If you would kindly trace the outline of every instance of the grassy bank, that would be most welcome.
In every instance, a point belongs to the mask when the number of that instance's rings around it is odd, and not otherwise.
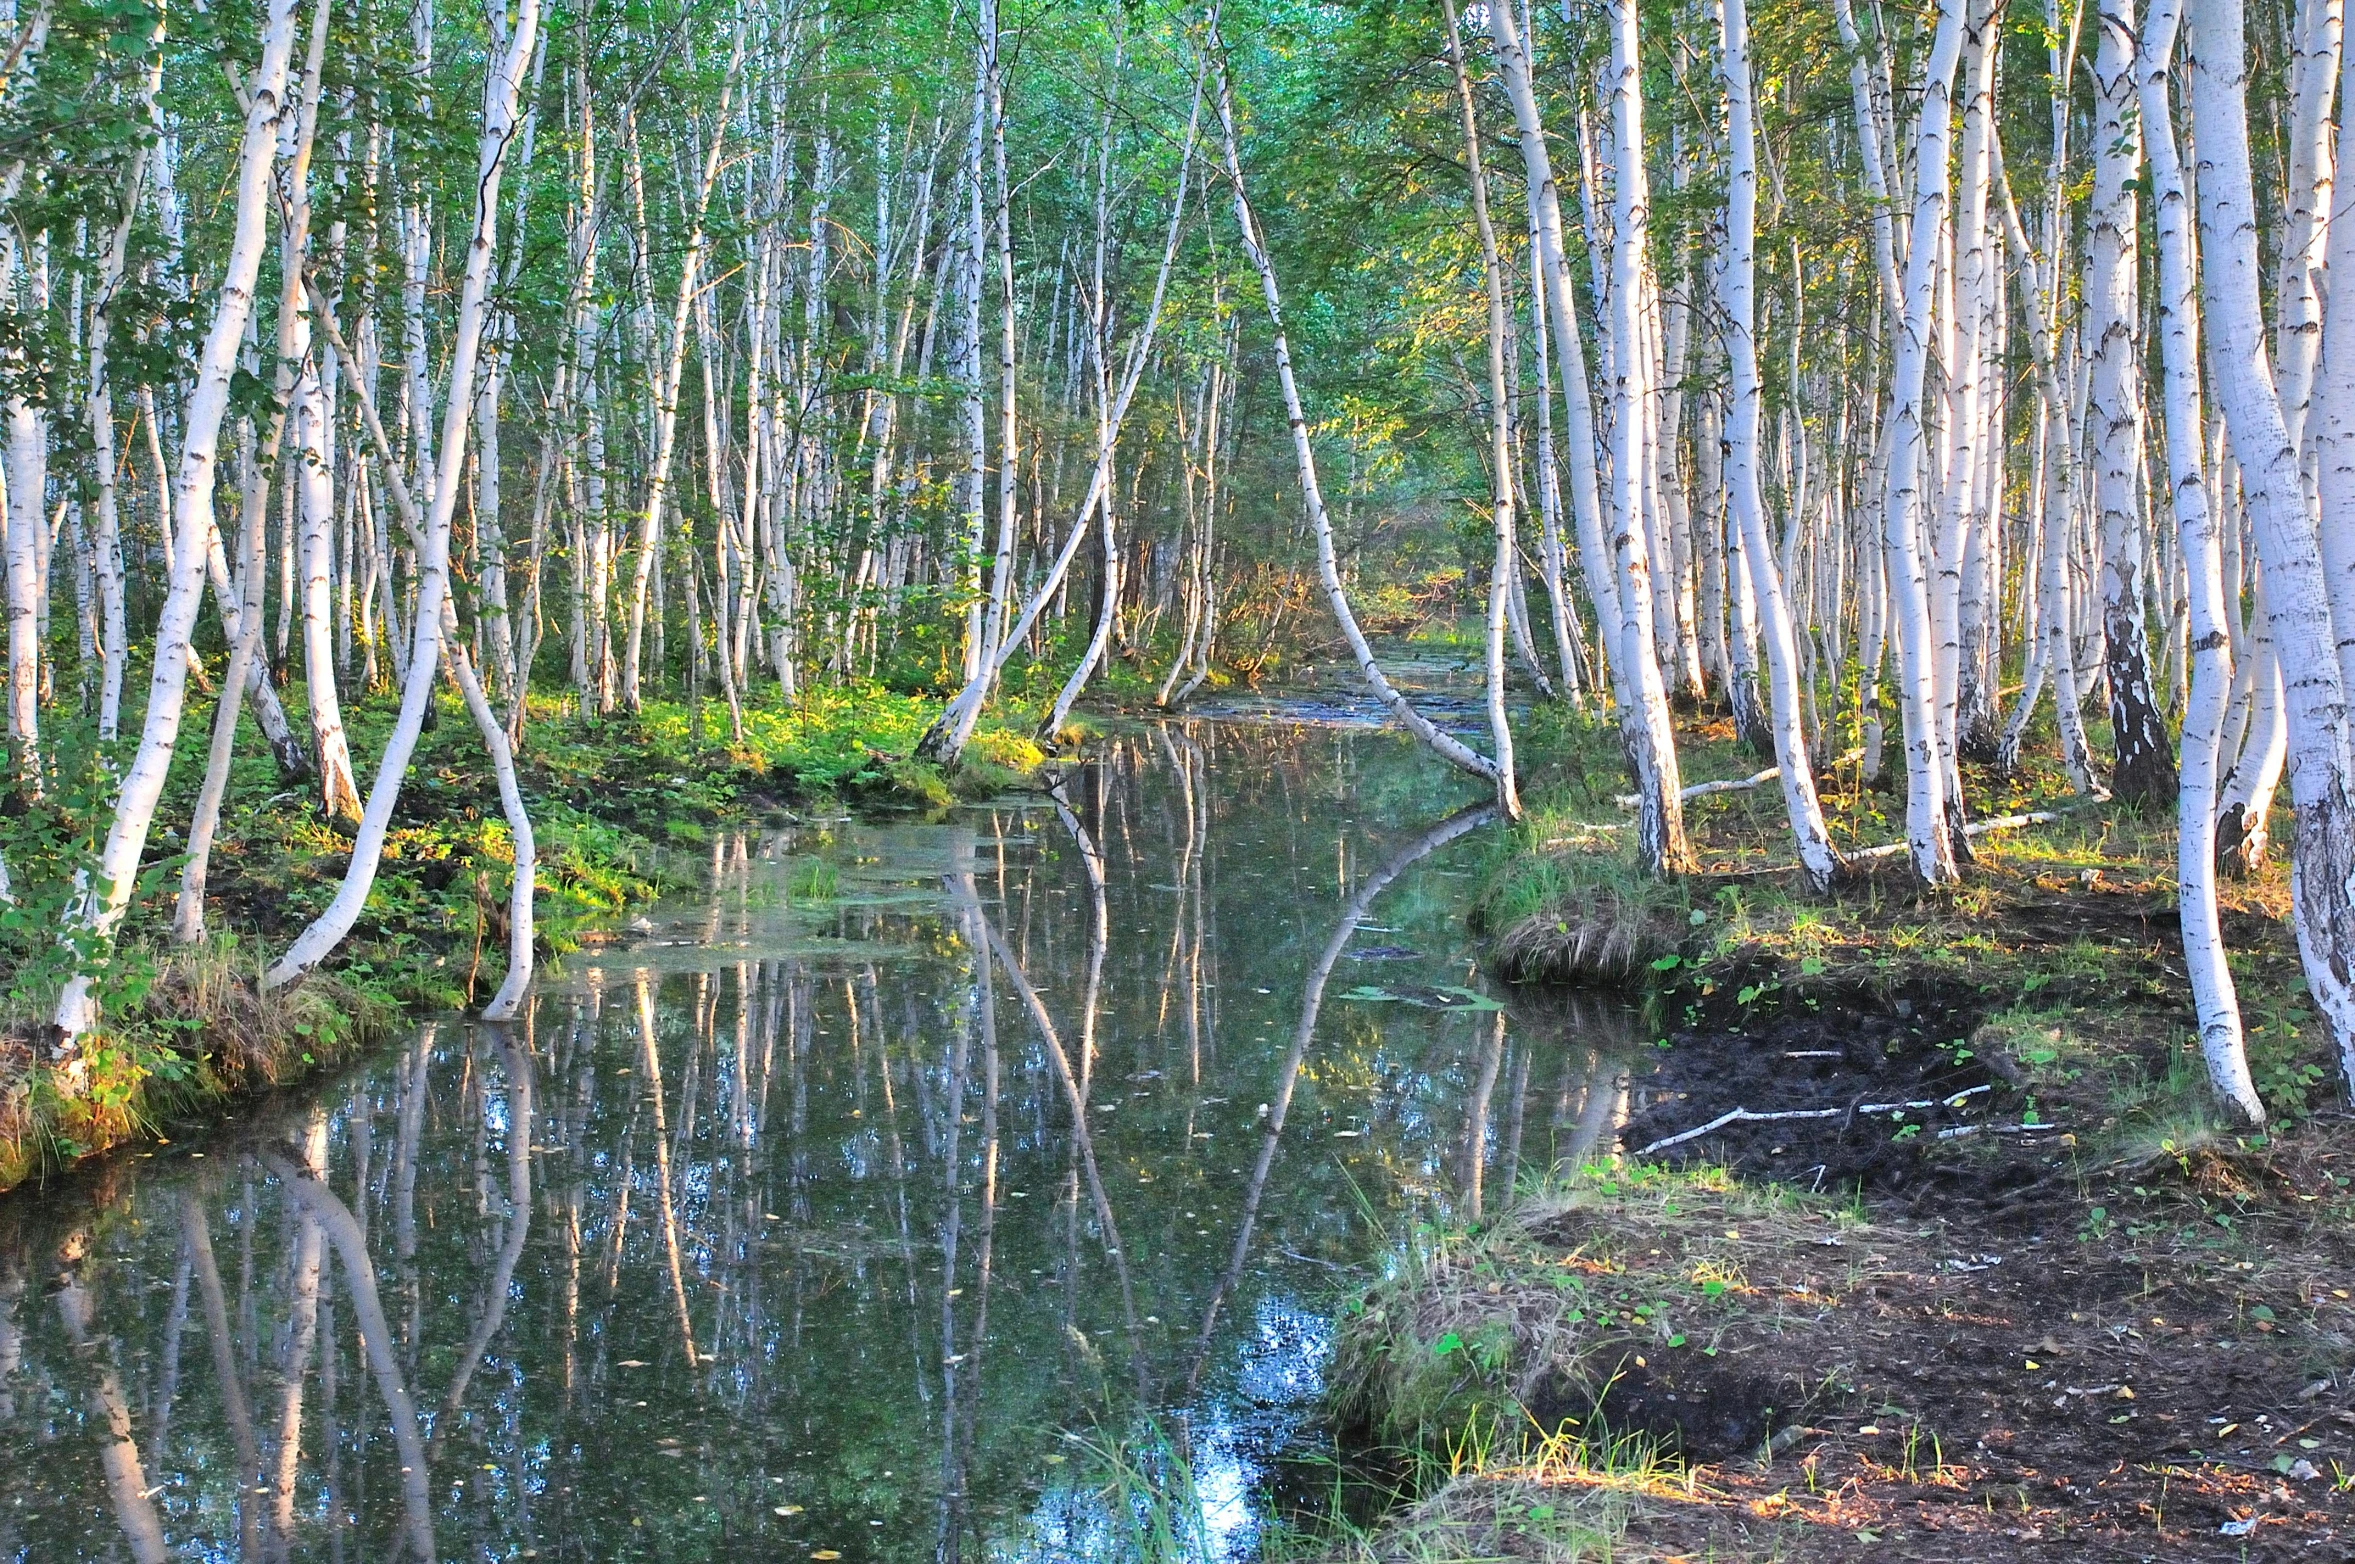
[[[2246,1558],[2337,1556],[2355,1534],[2355,1411],[2350,1411],[2349,1191],[2327,1139],[2305,1133],[2257,1154],[2189,1154],[2165,1174],[2083,1165],[2027,1210],[1903,1209],[1881,1199],[1814,1194],[1716,1168],[1582,1167],[1546,1179],[1492,1226],[1421,1235],[1340,1319],[1330,1396],[1342,1428],[1400,1459],[1420,1500],[1376,1532],[1327,1550],[1333,1558],[1781,1559]]]
[[[1977,764],[1964,767],[1972,819],[2048,814],[2052,819],[1975,836],[1962,884],[1932,893],[1918,888],[1902,855],[1855,858],[1849,881],[1827,896],[1812,895],[1793,868],[1780,792],[1771,784],[1690,799],[1685,814],[1701,872],[1665,883],[1644,878],[1633,864],[1616,733],[1573,716],[1543,715],[1532,736],[1528,819],[1500,842],[1470,917],[1503,975],[1525,981],[1632,983],[1665,994],[1675,1013],[1774,1011],[1815,1002],[1907,995],[1970,1021],[1983,1046],[2004,1051],[2048,1097],[2102,1117],[2111,1098],[2178,1086],[2182,1114],[2215,1130],[2195,1065],[2196,1017],[2182,963],[2175,897],[2173,820],[2075,797],[2052,757],[2031,752],[2009,778]],[[2222,920],[2259,1089],[2277,1123],[2293,1123],[2336,1098],[2335,1068],[2305,992],[2290,927],[2285,855],[2278,848],[2254,874],[2220,883]],[[1835,844],[1851,855],[1902,839],[1903,793],[1863,783],[1852,756],[1823,776],[1822,799]],[[1733,743],[1729,724],[1694,725],[1679,737],[1687,784],[1754,775],[1765,763]]]
[[[404,1009],[465,1006],[500,979],[513,852],[487,759],[457,697],[444,692],[414,757],[367,909],[326,969],[279,994],[260,994],[258,973],[332,899],[349,862],[349,828],[323,818],[306,785],[282,782],[249,718],[209,866],[206,942],[181,948],[167,941],[182,868],[180,828],[193,812],[198,765],[177,767],[123,939],[100,968],[106,1030],[84,1054],[84,1078],[57,1080],[46,1044],[46,1015],[80,954],[57,943],[66,887],[98,849],[118,754],[102,754],[87,736],[58,735],[60,785],[0,823],[17,884],[60,888],[0,910],[0,1189],[133,1137],[215,1115],[242,1093],[291,1081],[351,1054],[394,1025]],[[717,830],[853,805],[934,808],[1013,784],[1045,758],[1014,715],[985,722],[954,779],[910,758],[939,701],[875,686],[823,687],[790,704],[770,694],[746,704],[742,743],[732,741],[724,705],[650,700],[640,714],[579,718],[570,696],[535,696],[518,766],[537,842],[537,940],[542,955],[559,955],[667,889],[684,887],[672,867]],[[375,698],[346,709],[356,758],[379,753],[394,712]],[[302,710],[299,688],[285,695],[290,713]]]
[[[2355,1535],[2355,1155],[2324,1035],[2302,989],[2280,860],[2224,887],[2225,925],[2269,1133],[2236,1133],[2211,1103],[2175,923],[2172,823],[2074,799],[2050,761],[1967,776],[1973,815],[2051,813],[2052,821],[1980,836],[1962,887],[1922,894],[1898,857],[1870,860],[1833,896],[1813,897],[1791,871],[1780,796],[1771,786],[1693,799],[1687,814],[1703,873],[1662,885],[1634,872],[1615,734],[1570,718],[1539,719],[1528,748],[1530,818],[1498,848],[1472,917],[1498,965],[1517,977],[1601,983],[1643,993],[1642,1046],[1589,1077],[1618,1081],[1605,1148],[1545,1174],[1489,1224],[1395,1235],[1383,1280],[1350,1300],[1337,1321],[1328,1410],[1347,1449],[1381,1454],[1411,1501],[1371,1532],[1324,1543],[1328,1559],[1754,1559],[2271,1558],[2344,1551]],[[1823,788],[1835,840],[1849,851],[1899,838],[1903,796],[1864,785],[1850,761]],[[1758,771],[1721,724],[1681,735],[1688,784]]]

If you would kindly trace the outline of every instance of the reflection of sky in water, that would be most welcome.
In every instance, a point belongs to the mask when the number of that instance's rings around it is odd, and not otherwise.
[[[379,1559],[428,1529],[439,1557],[751,1558],[1118,1560],[1134,1547],[1087,1442],[1159,1427],[1183,1439],[1192,1483],[1182,1524],[1211,1558],[1252,1556],[1276,1453],[1307,1436],[1331,1311],[1395,1234],[1465,1193],[1474,1163],[1493,1189],[1578,1117],[1590,1055],[1557,1019],[1525,1027],[1430,999],[1471,972],[1456,881],[1476,842],[1401,863],[1465,791],[1395,736],[1208,727],[1129,740],[1069,780],[1068,817],[1035,795],[953,811],[940,823],[846,824],[715,845],[709,895],[658,909],[642,939],[571,958],[545,980],[529,1028],[511,1035],[443,1022],[313,1095],[269,1104],[240,1135],[118,1159],[53,1191],[0,1202],[0,1558]],[[281,1184],[307,1123],[321,1148],[325,1203]],[[1281,1076],[1311,986],[1325,997],[1290,1093]],[[427,1486],[405,1487],[401,1431],[413,1428]],[[1017,975],[1076,1072],[1067,1084]],[[1353,895],[1365,927],[1332,943]],[[1088,1135],[1074,1135],[1071,1096],[1086,1093]]]

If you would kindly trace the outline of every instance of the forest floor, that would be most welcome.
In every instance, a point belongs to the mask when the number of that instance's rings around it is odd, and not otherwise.
[[[176,824],[192,814],[198,767],[176,770],[124,939],[100,980],[108,1032],[88,1054],[88,1090],[60,1092],[41,1045],[55,995],[75,957],[55,940],[75,867],[95,852],[112,784],[89,743],[57,739],[62,785],[10,822],[10,861],[20,885],[57,887],[47,903],[34,891],[0,917],[0,1191],[125,1140],[216,1114],[244,1092],[298,1080],[391,1029],[406,1009],[464,1007],[498,983],[504,964],[512,846],[480,739],[454,697],[444,692],[414,757],[365,913],[323,971],[275,995],[259,993],[260,968],[331,901],[350,861],[350,827],[324,818],[307,783],[282,780],[248,716],[207,878],[209,939],[188,947],[165,942],[180,881]],[[1045,758],[1019,724],[1030,708],[1018,700],[983,724],[953,780],[911,756],[939,701],[870,685],[816,688],[790,704],[771,692],[745,703],[743,741],[734,741],[723,703],[648,700],[642,713],[580,719],[570,696],[538,697],[517,762],[538,848],[536,926],[542,956],[568,952],[688,877],[695,854],[720,830],[775,825],[852,805],[929,809],[1012,784]],[[384,701],[359,701],[345,710],[356,759],[378,754],[393,713]],[[302,710],[299,688],[282,697],[290,713]]]
[[[1973,782],[1973,813],[2054,811],[2057,821],[1983,837],[1961,890],[1919,895],[1892,859],[1830,898],[1810,898],[1759,866],[1777,850],[1782,806],[1771,787],[1699,799],[1692,824],[1709,873],[1662,891],[1626,873],[1605,788],[1621,784],[1591,735],[1568,730],[1537,756],[1534,819],[1495,868],[1479,918],[1524,971],[1595,955],[1650,980],[1651,1056],[1630,1060],[1619,1158],[1561,1170],[1487,1226],[1403,1242],[1395,1274],[1342,1313],[1330,1394],[1344,1444],[1396,1453],[1418,1501],[1339,1551],[1380,1559],[2335,1559],[2355,1556],[2355,1133],[2299,977],[2280,862],[2225,888],[2226,930],[2271,1133],[2235,1133],[2208,1098],[2176,930],[2170,830],[2112,805],[2073,807],[2049,765]],[[1842,841],[1890,840],[1898,800],[1852,783],[1825,790]],[[1689,780],[1755,770],[1721,732],[1688,734]]]

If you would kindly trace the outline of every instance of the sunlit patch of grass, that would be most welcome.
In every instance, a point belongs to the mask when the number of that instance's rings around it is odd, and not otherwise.
[[[138,976],[70,1063],[45,1058],[22,1041],[38,1034],[56,995],[46,989],[13,989],[0,1032],[12,1045],[0,1089],[0,1188],[162,1127],[214,1112],[234,1094],[287,1083],[347,1057],[392,1028],[399,1010],[389,993],[365,981],[318,973],[291,985],[265,990],[259,982],[264,953],[228,935],[188,945],[124,948],[114,961]]]
[[[1495,932],[1493,951],[1500,969],[1512,978],[1575,982],[1623,979],[1675,951],[1690,931],[1692,911],[1686,885],[1645,876],[1630,859],[1617,853],[1564,851],[1521,855],[1508,859],[1489,880],[1471,914],[1474,929]]]
[[[1533,1425],[1526,1407],[1542,1387],[1564,1385],[1590,1406],[1632,1355],[1706,1354],[1730,1321],[1754,1308],[1754,1273],[1858,1223],[1852,1212],[1780,1184],[1746,1184],[1722,1168],[1611,1164],[1555,1169],[1533,1177],[1505,1216],[1479,1231],[1422,1228],[1398,1238],[1385,1280],[1343,1309],[1327,1376],[1327,1405],[1337,1426],[1377,1445],[1437,1460],[1477,1445],[1494,1458],[1519,1462],[1538,1439],[1561,1431]]]

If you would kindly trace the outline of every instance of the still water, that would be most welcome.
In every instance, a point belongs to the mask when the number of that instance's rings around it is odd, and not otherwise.
[[[0,1203],[0,1559],[1096,1560],[1133,1555],[1132,1510],[1106,1493],[1104,1450],[1179,1449],[1193,1478],[1186,1519],[1215,1556],[1255,1551],[1279,1455],[1310,1442],[1329,1311],[1411,1224],[1494,1204],[1522,1171],[1592,1147],[1627,1107],[1613,1046],[1628,1018],[1520,1015],[1483,992],[1462,923],[1486,837],[1478,796],[1394,733],[1205,722],[1134,730],[1042,792],[920,820],[812,822],[713,842],[699,893],[662,906],[620,942],[564,961],[512,1027],[431,1020],[345,1076],[206,1140],[131,1154]]]

